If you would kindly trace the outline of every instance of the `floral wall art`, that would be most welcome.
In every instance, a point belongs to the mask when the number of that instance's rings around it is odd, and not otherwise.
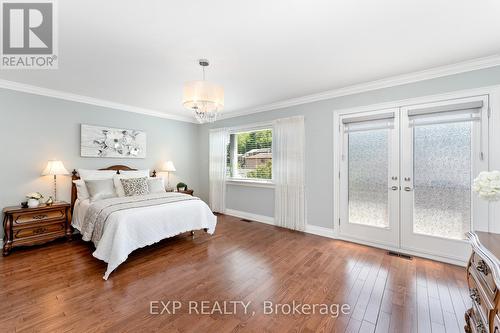
[[[146,133],[140,130],[122,129],[96,126],[81,124],[81,157],[96,157],[119,158],[146,158]]]

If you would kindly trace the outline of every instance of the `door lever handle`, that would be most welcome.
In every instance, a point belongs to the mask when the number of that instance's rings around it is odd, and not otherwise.
[[[399,187],[397,186],[393,186],[392,185],[391,190],[395,191],[399,189]]]
[[[408,187],[404,187],[404,190],[408,192],[412,190],[411,188],[407,186]]]

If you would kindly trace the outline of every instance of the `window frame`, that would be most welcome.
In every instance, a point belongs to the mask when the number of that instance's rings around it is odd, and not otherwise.
[[[264,187],[271,188],[275,186],[274,179],[274,162],[273,167],[271,175],[271,179],[247,178],[232,177],[226,173],[226,183],[232,185],[238,185],[260,187]],[[228,134],[229,136],[241,133],[268,130],[272,130],[272,137],[274,137],[274,127],[272,123],[261,123],[257,124],[248,125],[244,126],[232,127],[228,129]],[[273,161],[274,159],[274,149],[271,150]],[[270,146],[273,147],[273,144]]]

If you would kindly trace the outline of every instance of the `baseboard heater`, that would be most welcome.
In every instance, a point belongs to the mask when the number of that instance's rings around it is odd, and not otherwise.
[[[387,254],[391,256],[396,256],[404,259],[411,260],[413,259],[413,257],[409,255],[401,253],[400,253],[393,251],[388,251]]]

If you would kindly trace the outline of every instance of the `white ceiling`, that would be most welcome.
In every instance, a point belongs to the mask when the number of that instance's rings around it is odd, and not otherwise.
[[[237,112],[279,101],[384,78],[500,53],[500,2],[496,0],[471,1],[467,0],[272,0],[167,1],[163,0],[136,1],[126,0],[58,0],[59,18],[59,70],[0,70],[0,78],[180,116],[188,114],[181,106],[182,86],[185,81],[200,79],[201,73],[196,59],[204,57],[211,61],[206,78],[225,87],[225,113]]]

